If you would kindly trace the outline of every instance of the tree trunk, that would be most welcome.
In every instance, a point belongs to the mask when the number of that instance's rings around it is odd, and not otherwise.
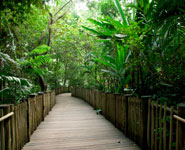
[[[39,82],[41,90],[42,91],[46,91],[47,89],[47,85],[45,85],[44,81],[42,77],[42,76],[39,75],[38,78],[39,78]]]

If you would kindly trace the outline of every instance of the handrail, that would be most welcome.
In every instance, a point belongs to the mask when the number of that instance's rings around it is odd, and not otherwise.
[[[184,123],[185,123],[185,119],[180,117],[176,115],[173,115],[173,117],[179,121],[183,122]]]
[[[12,113],[9,113],[6,115],[0,118],[0,122],[1,122],[10,117],[14,115],[14,112],[10,112]]]
[[[158,106],[160,109],[160,104],[156,105],[158,104],[154,104],[155,108],[156,107]],[[168,107],[166,107],[166,109],[169,113],[170,112],[170,108]],[[174,113],[177,114],[177,110],[173,110]],[[164,109],[164,105],[162,105],[163,110]],[[151,105],[152,107],[152,102]]]

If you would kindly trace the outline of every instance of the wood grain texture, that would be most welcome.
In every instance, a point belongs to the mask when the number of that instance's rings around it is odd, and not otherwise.
[[[24,146],[23,150],[85,150],[83,149],[90,150],[140,150],[140,148],[133,142],[126,137],[108,121],[101,115],[96,115],[96,113],[90,105],[79,99],[70,96],[70,94],[62,94],[56,97],[57,101],[51,112],[49,114],[45,119],[45,121],[41,123],[31,137],[31,141]]]

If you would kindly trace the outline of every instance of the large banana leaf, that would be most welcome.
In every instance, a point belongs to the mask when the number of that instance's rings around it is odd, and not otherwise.
[[[128,59],[129,55],[130,57],[130,51],[128,54],[128,47],[124,47],[118,44],[117,45],[117,52],[115,56],[115,58],[108,55],[102,57],[98,59],[95,59],[95,61],[99,62],[104,65],[108,67],[108,69],[102,69],[101,71],[108,73],[112,76],[116,77],[119,81],[119,84],[117,88],[116,89],[116,93],[118,93],[123,86],[128,83],[131,78],[131,76],[130,75],[126,76],[125,75],[127,69],[125,65],[127,63]]]
[[[92,23],[100,27],[99,29],[103,34],[108,36],[112,36],[115,32],[116,31],[113,25],[108,22],[109,23],[106,23],[102,21],[102,22],[89,18],[88,20]]]
[[[109,17],[105,17],[107,18],[97,20],[89,18],[88,21],[89,21],[96,26],[96,29],[94,29],[84,26],[82,26],[83,28],[91,32],[99,37],[103,39],[109,39],[116,40],[114,39],[120,40],[128,36],[126,35],[121,33],[122,31],[123,29],[124,31],[125,26],[118,21]]]

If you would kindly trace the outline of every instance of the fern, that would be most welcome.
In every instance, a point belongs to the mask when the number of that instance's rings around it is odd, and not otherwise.
[[[0,78],[1,81],[12,82],[13,82],[22,86],[24,86],[22,85],[30,87],[31,85],[31,84],[27,79],[15,77],[16,76],[9,76],[1,75]]]
[[[13,64],[17,66],[18,66],[18,63],[15,61],[7,54],[0,52],[0,59],[1,59],[3,63],[7,64],[8,63]]]
[[[29,55],[32,55],[39,54],[39,55],[47,53],[50,49],[50,47],[46,45],[42,45],[40,46],[39,46],[30,52]]]

